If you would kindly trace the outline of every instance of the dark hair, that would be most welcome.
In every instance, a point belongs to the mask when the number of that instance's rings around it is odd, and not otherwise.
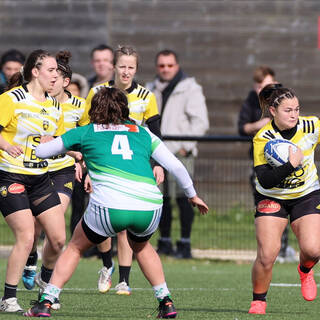
[[[116,50],[115,49],[114,56],[113,65],[115,66],[120,57],[124,55],[133,56],[136,58],[136,65],[138,69],[138,67],[139,59],[137,51],[133,47],[129,46],[120,46],[120,44]]]
[[[113,48],[109,46],[104,44],[101,44],[92,49],[91,54],[92,55],[90,55],[92,59],[93,57],[93,55],[95,51],[99,51],[108,50],[112,52],[113,55],[114,51]]]
[[[292,99],[296,96],[292,89],[282,87],[282,85],[278,83],[276,84],[270,84],[264,87],[259,94],[259,98],[260,106],[262,110],[262,117],[266,116],[270,116],[269,111],[269,107],[272,106],[276,108],[280,105],[283,99]]]
[[[72,55],[71,55],[70,51],[60,51],[56,54],[57,66],[58,64],[58,69],[61,73],[64,79],[68,77],[71,81],[72,76],[72,72],[71,68],[69,64],[69,61]]]
[[[275,76],[275,74],[274,70],[267,66],[261,65],[256,68],[253,73],[253,81],[257,83],[262,83],[266,76],[270,75],[271,76],[274,78]]]
[[[178,54],[173,50],[169,49],[165,49],[160,51],[156,54],[155,61],[156,65],[158,60],[158,59],[160,55],[162,55],[167,56],[172,55],[174,56],[177,63],[179,63],[179,59]]]
[[[98,124],[120,124],[129,119],[129,113],[127,97],[123,91],[117,88],[109,87],[103,87],[93,96],[89,112],[90,122]]]
[[[47,57],[52,57],[52,55],[48,52],[44,50],[40,49],[33,51],[28,57],[23,67],[23,71],[15,73],[10,79],[9,82],[8,89],[21,85],[24,81],[28,83],[32,80],[32,68],[36,68],[40,69],[43,59]]]
[[[4,64],[11,61],[18,62],[23,65],[25,61],[25,57],[24,54],[19,51],[15,49],[11,49],[7,51],[1,56],[0,68],[2,68]]]

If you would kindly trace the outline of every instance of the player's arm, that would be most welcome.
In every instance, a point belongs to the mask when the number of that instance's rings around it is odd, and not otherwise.
[[[261,186],[265,189],[270,189],[274,187],[275,187],[281,183],[281,181],[291,174],[295,169],[290,162],[289,160],[288,162],[278,167],[272,167],[268,164],[257,166],[254,169],[257,176],[257,178]]]
[[[60,154],[68,152],[66,148],[65,148],[61,137],[58,137],[46,143],[42,143],[36,147],[35,152],[37,157],[43,159],[49,158],[53,156],[56,156]]]
[[[12,102],[10,98],[9,98],[7,94],[2,94],[4,95],[0,95],[1,117],[0,115],[0,149],[6,152],[11,156],[13,157],[17,157],[23,153],[23,150],[21,146],[17,145],[13,145],[6,141],[2,135],[1,132],[5,126],[6,127],[9,124],[12,119],[14,115],[14,108],[11,103]]]
[[[156,148],[152,154],[152,158],[158,162],[162,166],[170,173],[174,176],[180,186],[183,190],[185,194],[189,199],[193,206],[197,206],[201,213],[205,215],[208,211],[208,206],[198,197],[194,188],[193,183],[186,169],[181,162],[181,161],[176,158],[168,149],[164,144],[165,143],[160,142],[160,144]]]
[[[162,137],[160,129],[160,122],[161,118],[159,114],[157,114],[146,120],[146,124],[151,132],[153,133],[161,139],[162,139]]]
[[[13,145],[6,141],[0,133],[0,149],[6,152],[11,156],[15,158],[22,154],[23,154],[23,149],[18,145]],[[3,128],[1,125],[0,128],[0,132],[1,132]]]

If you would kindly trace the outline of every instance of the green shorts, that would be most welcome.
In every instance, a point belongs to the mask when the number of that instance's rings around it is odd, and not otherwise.
[[[157,230],[161,217],[162,207],[151,211],[124,210],[107,208],[96,204],[90,201],[84,216],[84,222],[87,227],[96,234],[106,238],[114,236],[120,231],[127,230],[134,240],[137,238],[143,239],[148,238]],[[89,234],[85,232],[90,241],[97,243],[97,241],[93,241],[89,238]]]

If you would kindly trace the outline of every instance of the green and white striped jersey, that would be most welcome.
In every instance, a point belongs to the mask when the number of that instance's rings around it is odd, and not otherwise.
[[[93,186],[93,192],[90,196],[92,201],[109,208],[113,208],[131,210],[153,210],[162,207],[162,195],[156,183],[150,163],[150,158],[152,154],[162,142],[158,137],[153,134],[146,128],[128,122],[128,123],[117,125],[105,125],[91,124],[71,130],[62,136],[62,140],[65,148],[69,150],[80,151],[83,155]]]

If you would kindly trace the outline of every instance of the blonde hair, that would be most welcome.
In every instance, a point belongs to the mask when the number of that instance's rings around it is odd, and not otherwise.
[[[113,61],[114,67],[118,61],[120,57],[124,55],[133,56],[136,58],[136,64],[138,69],[138,65],[139,59],[137,51],[132,47],[130,46],[121,46],[119,45],[117,49],[114,52],[114,57]]]

